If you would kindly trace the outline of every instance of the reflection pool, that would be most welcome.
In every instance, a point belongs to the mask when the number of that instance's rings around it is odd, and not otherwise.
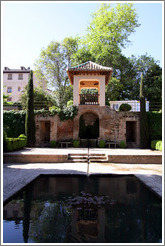
[[[3,215],[3,242],[6,243],[161,243],[162,239],[162,200],[147,188],[133,175],[123,176],[117,175],[109,176],[47,176],[41,175],[35,180],[14,196],[4,204]]]

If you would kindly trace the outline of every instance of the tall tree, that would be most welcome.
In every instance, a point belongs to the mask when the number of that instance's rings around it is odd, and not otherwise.
[[[52,41],[46,48],[42,50],[39,58],[36,62],[35,64],[35,68],[41,76],[43,75],[46,79],[48,83],[48,85],[52,87],[52,88],[55,92],[56,101],[57,105],[62,109],[65,104],[66,106],[66,101],[68,88],[70,85],[66,71],[67,66],[70,66],[71,62],[71,57],[77,50],[77,39],[71,38],[73,37],[69,37],[64,39],[61,43]]]
[[[114,7],[110,4],[101,4],[100,8],[92,16],[92,20],[90,24],[87,29],[87,34],[83,37],[82,43],[88,47],[91,53],[95,58],[97,62],[107,66],[112,66],[116,63],[117,59],[121,54],[121,48],[125,48],[130,42],[129,37],[135,30],[135,28],[139,26],[135,9],[133,8],[133,4],[116,4],[116,7]]]
[[[147,122],[146,105],[145,98],[143,92],[143,73],[141,73],[140,91],[140,147],[143,149],[148,148],[148,127]]]
[[[27,108],[25,122],[25,133],[27,137],[27,146],[32,147],[35,145],[35,123],[34,114],[34,110],[33,87],[33,72],[31,69],[28,82],[27,91]]]
[[[157,61],[152,57],[147,54],[143,55],[142,55],[137,58],[135,56],[131,56],[130,61],[136,72],[135,79],[136,77],[136,82],[133,87],[134,94],[138,100],[139,88],[138,90],[141,79],[141,73],[143,73],[143,89],[146,99],[153,103],[157,102],[161,104],[162,98],[162,70],[160,66],[159,67],[159,62]]]

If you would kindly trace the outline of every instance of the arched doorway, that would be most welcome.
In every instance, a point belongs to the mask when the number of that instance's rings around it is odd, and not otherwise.
[[[97,115],[91,112],[87,112],[82,115],[81,116],[79,120],[79,138],[81,139],[82,147],[87,147],[87,146],[84,145],[87,145],[87,143],[89,147],[90,144],[90,147],[96,147],[97,140],[99,136],[99,119]]]

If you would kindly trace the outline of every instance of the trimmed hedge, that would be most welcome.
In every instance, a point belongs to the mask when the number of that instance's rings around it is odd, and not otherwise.
[[[57,142],[55,140],[51,140],[50,143],[50,147],[52,148],[56,148],[57,146]]]
[[[18,111],[12,110],[8,111],[3,111],[3,123],[7,136],[9,136],[13,138],[17,138],[21,133],[25,133],[25,120],[26,112],[27,111],[23,110]]]
[[[156,140],[158,139],[162,140],[162,113],[158,112],[147,112],[148,128],[149,133],[149,137],[150,143],[152,140]]]
[[[73,147],[78,148],[80,145],[80,141],[78,140],[73,140]]]
[[[126,148],[126,142],[124,141],[120,141],[119,146],[121,148]]]
[[[105,148],[105,141],[104,140],[100,140],[98,144],[99,148]]]
[[[130,111],[132,109],[131,105],[127,104],[128,103],[124,103],[120,105],[119,110],[120,111]]]
[[[162,151],[162,141],[160,140],[155,140],[151,141],[151,149],[153,150],[157,150]]]
[[[5,141],[5,151],[11,151],[19,149],[21,149],[27,145],[27,138],[26,136],[22,134],[23,135],[21,135],[17,138],[9,138],[7,137]]]

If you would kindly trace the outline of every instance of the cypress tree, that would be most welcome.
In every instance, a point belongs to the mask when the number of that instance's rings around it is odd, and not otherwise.
[[[140,91],[140,148],[144,149],[147,148],[148,148],[148,129],[147,120],[146,107],[145,98],[143,92],[143,86],[144,88],[143,81],[143,73],[141,73]]]
[[[27,138],[27,146],[32,147],[35,145],[35,126],[34,111],[34,107],[33,90],[33,72],[31,69],[28,82],[27,91],[27,107],[25,123],[25,131]]]

